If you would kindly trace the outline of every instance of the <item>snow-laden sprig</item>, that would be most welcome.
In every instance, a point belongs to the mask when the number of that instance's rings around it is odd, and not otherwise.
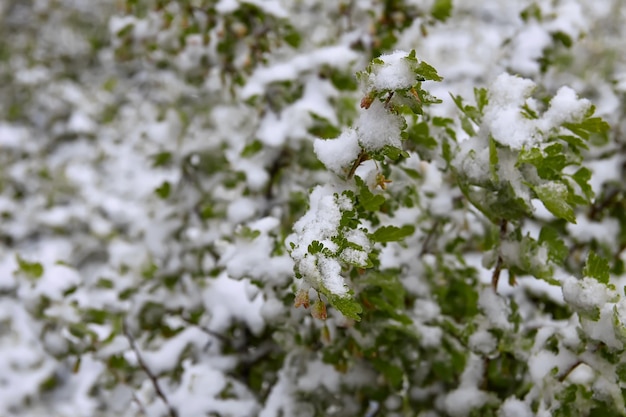
[[[353,127],[346,130],[337,138],[329,140],[317,139],[314,144],[314,149],[318,157],[329,170],[339,175],[346,175],[350,179],[361,162],[370,158],[382,160],[386,156],[393,157],[402,151],[400,142],[406,135],[405,130],[407,126],[403,114],[423,114],[423,106],[440,102],[421,87],[424,81],[442,81],[434,68],[423,61],[418,61],[414,51],[409,52],[397,51],[373,60],[369,66],[357,75],[365,94],[361,102],[360,114]]]
[[[349,267],[364,269],[371,268],[376,261],[375,244],[401,240],[415,232],[415,225],[380,225],[378,214],[386,200],[383,193],[370,189],[379,187],[384,191],[389,180],[385,176],[385,167],[410,155],[402,149],[402,141],[406,136],[407,124],[405,114],[422,115],[424,105],[439,102],[422,88],[422,81],[441,81],[435,69],[416,58],[415,51],[407,52],[398,51],[376,59],[362,72],[357,75],[364,91],[360,113],[355,123],[340,134],[338,138],[329,140],[317,139],[314,143],[315,153],[328,169],[338,175],[336,185],[317,186],[310,194],[309,210],[294,226],[294,232],[288,239],[297,276],[306,281],[296,300],[297,305],[309,306],[308,289],[311,285],[345,315],[357,319],[362,307],[351,299],[351,292],[344,276]],[[315,308],[314,315],[324,318],[326,309]],[[366,168],[361,166],[369,159],[377,162]],[[362,178],[356,174],[360,166]]]
[[[476,90],[477,107],[464,105],[460,97],[453,97],[455,102],[464,114],[462,127],[471,138],[461,143],[453,164],[459,176],[460,186],[473,204],[492,220],[515,220],[533,214],[532,199],[538,198],[551,213],[575,224],[574,207],[590,202],[593,193],[588,183],[590,172],[587,168],[582,167],[575,171],[568,167],[580,166],[582,162],[581,150],[587,149],[587,142],[592,135],[603,135],[609,127],[601,118],[593,117],[594,107],[588,100],[577,98],[575,92],[568,87],[562,87],[550,101],[549,107],[542,113],[540,103],[531,96],[535,86],[533,81],[502,73],[494,82],[488,92],[482,89]]]
[[[499,76],[489,89],[475,89],[476,106],[465,105],[460,97],[453,96],[453,100],[462,112],[461,127],[470,138],[460,143],[452,164],[460,188],[469,201],[499,228],[498,244],[484,257],[484,265],[494,267],[493,284],[497,284],[500,270],[506,266],[512,274],[528,274],[548,280],[552,274],[551,262],[563,261],[562,242],[546,227],[537,241],[529,236],[524,236],[517,225],[512,232],[508,225],[533,216],[535,206],[533,200],[539,200],[553,216],[576,224],[575,207],[591,203],[594,194],[588,182],[592,172],[582,165],[584,149],[588,149],[587,142],[594,135],[605,135],[609,127],[601,118],[593,117],[594,107],[587,99],[579,99],[571,88],[562,86],[553,97],[544,100],[550,104],[546,106],[531,96],[536,85],[533,81],[504,73]]]

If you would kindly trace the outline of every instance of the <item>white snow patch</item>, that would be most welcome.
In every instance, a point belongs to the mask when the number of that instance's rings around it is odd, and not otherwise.
[[[502,73],[489,88],[489,101],[484,110],[483,125],[496,141],[513,149],[518,149],[536,143],[539,137],[537,129],[534,122],[522,116],[520,109],[535,87],[535,83],[530,80]]]
[[[507,398],[500,408],[498,413],[498,417],[533,417],[533,413],[529,405],[513,396],[508,398]]]
[[[358,135],[359,142],[364,149],[368,151],[376,151],[381,149],[388,144],[395,147],[401,147],[401,128],[402,119],[398,116],[388,111],[380,101],[374,101],[369,109],[361,109],[360,116],[356,123],[356,128]]]
[[[328,140],[316,139],[314,143],[314,150],[318,158],[328,169],[337,174],[344,175],[346,171],[358,157],[361,150],[359,145],[357,132],[353,129],[347,129],[338,138]]]
[[[390,54],[380,56],[379,59],[383,61],[383,64],[373,64],[371,73],[369,79],[372,88],[378,90],[393,90],[411,88],[416,82],[416,75],[414,72],[410,61],[406,59],[408,57],[408,53],[404,51],[396,51]]]

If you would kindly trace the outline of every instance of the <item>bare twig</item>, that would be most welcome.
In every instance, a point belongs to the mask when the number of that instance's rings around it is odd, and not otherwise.
[[[131,348],[137,357],[138,364],[147,375],[151,382],[153,386],[158,397],[163,401],[167,408],[170,417],[178,417],[177,411],[172,407],[160,386],[158,379],[152,372],[144,361],[134,340],[128,329],[126,322],[124,321],[122,325],[124,334],[128,340]]]
[[[620,190],[616,188],[611,191],[602,201],[596,201],[591,207],[588,214],[588,218],[591,220],[598,220],[602,211],[610,206],[618,200],[620,196]]]
[[[567,369],[558,379],[559,382],[564,382],[571,373],[580,365],[586,363],[581,360],[578,360],[568,368]]]
[[[420,257],[428,253],[429,253],[429,246],[439,227],[440,221],[438,218],[433,224],[426,237],[423,243],[422,248],[419,255]]]
[[[492,276],[492,286],[495,292],[497,292],[497,288],[503,264],[503,260],[501,252],[501,246],[502,242],[506,236],[507,224],[508,224],[506,219],[502,219],[500,223],[500,241],[498,249],[498,256],[494,270]]]
[[[194,326],[196,327],[203,332],[217,339],[226,344],[230,343],[229,339],[225,336],[206,327],[193,322],[187,317],[183,316],[180,316],[182,320],[189,324]]]
[[[359,155],[358,157],[353,164],[347,176],[347,179],[351,179],[354,175],[356,171],[356,170],[361,163],[369,159],[369,155],[366,152],[362,151]]]
[[[137,396],[133,391],[132,396],[133,400],[136,402],[139,408],[141,415],[146,416],[148,415],[145,409],[145,408],[140,400]]]
[[[389,108],[389,104],[394,94],[394,93],[392,90],[388,95],[386,99],[384,104],[384,108],[388,110]]]

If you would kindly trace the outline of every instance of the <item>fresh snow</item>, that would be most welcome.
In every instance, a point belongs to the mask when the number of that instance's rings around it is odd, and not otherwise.
[[[378,90],[391,90],[406,89],[412,87],[416,82],[416,76],[413,70],[411,63],[407,58],[408,54],[404,51],[396,51],[390,54],[382,55],[378,58],[384,63],[380,64],[374,64],[372,73],[369,78],[369,82],[372,88]]]

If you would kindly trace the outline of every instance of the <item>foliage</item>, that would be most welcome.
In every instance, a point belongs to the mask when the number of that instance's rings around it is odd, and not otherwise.
[[[0,3],[0,248],[0,415],[109,416],[501,416],[624,416],[626,383],[625,190],[623,185],[626,71],[621,55],[625,33],[620,1],[422,1],[108,0],[7,1]]]

